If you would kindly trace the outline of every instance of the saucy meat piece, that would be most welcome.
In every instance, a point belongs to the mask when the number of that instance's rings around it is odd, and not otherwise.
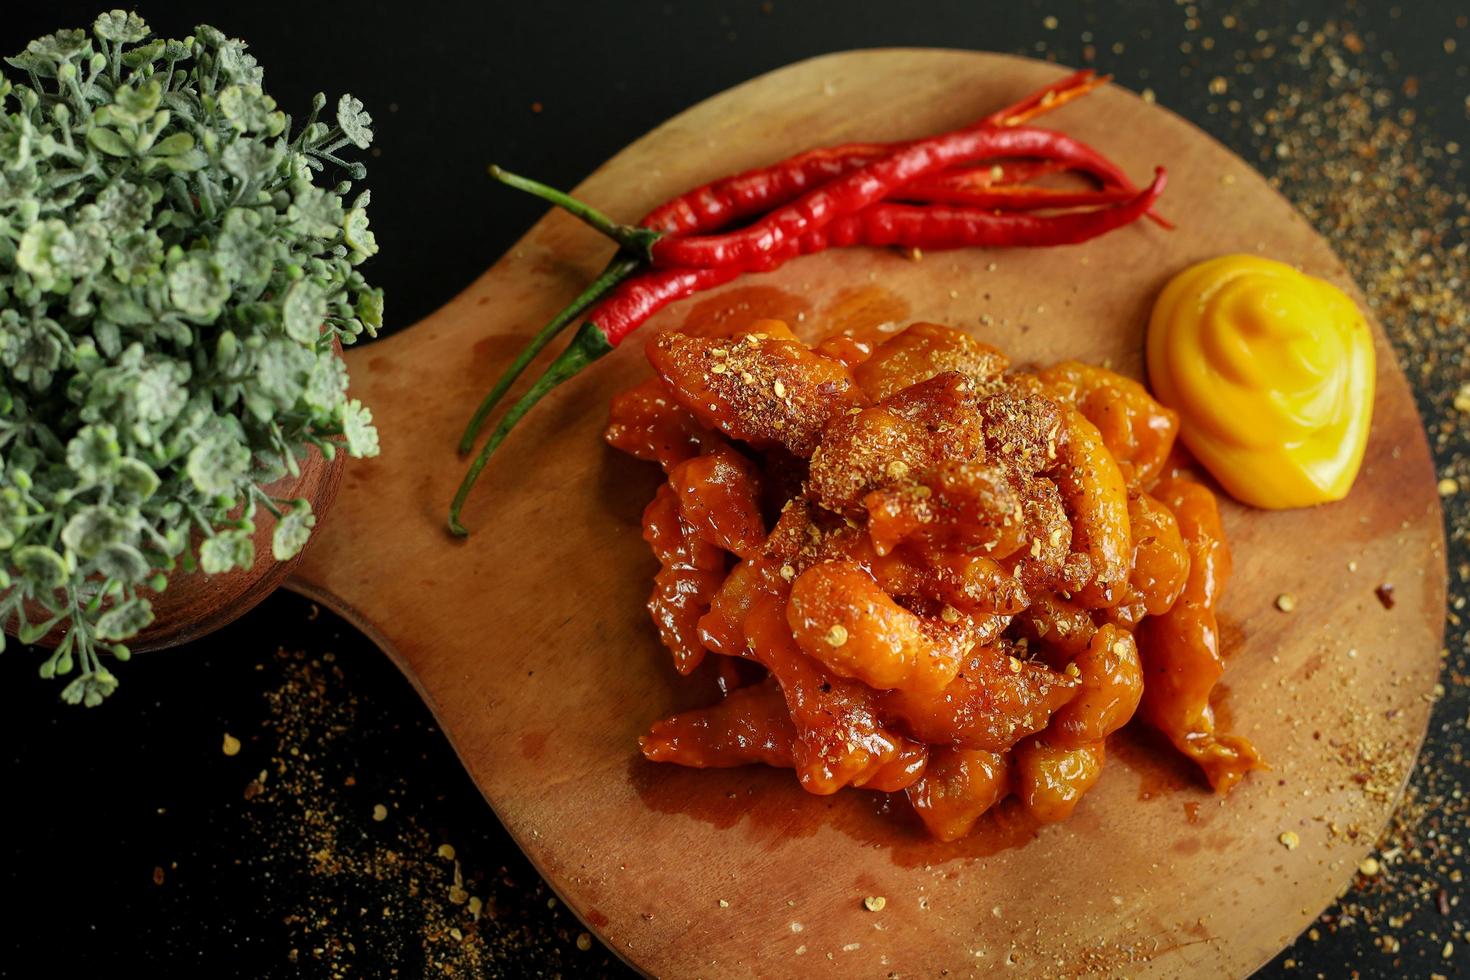
[[[1100,776],[1104,759],[1103,742],[1093,742],[1070,748],[1053,745],[1042,735],[1027,740],[1018,745],[1014,754],[1014,790],[1033,819],[1043,823],[1059,822],[1069,817],[1085,793],[1093,787]]]
[[[720,441],[719,437],[701,425],[688,410],[678,403],[669,387],[656,376],[613,397],[604,438],[608,444],[641,460],[659,463],[666,471],[674,465],[711,448]]]
[[[823,339],[813,349],[818,354],[840,361],[850,369],[854,369],[868,359],[873,354],[874,346],[871,342],[859,339],[844,333],[839,333]]]
[[[853,782],[853,786],[884,793],[890,793],[903,791],[920,779],[926,771],[930,753],[929,746],[900,737],[898,750],[893,759]]]
[[[1014,374],[1006,385],[982,397],[976,406],[984,420],[986,447],[991,458],[1004,460],[1019,473],[1030,476],[1052,468],[1056,462],[1062,435],[1061,407],[1046,392],[1043,386],[1031,376]]]
[[[755,558],[736,563],[712,597],[707,611],[697,622],[698,639],[707,649],[726,656],[749,656],[745,634],[745,618],[758,599],[769,596],[783,599],[790,587],[781,574],[780,564],[768,558]]]
[[[1006,556],[1002,561],[1031,592],[1052,591],[1074,592],[1086,587],[1093,578],[1093,564],[1090,554],[1073,552],[1074,531],[1057,484],[1048,479],[1037,477],[1026,477],[1019,480],[1022,488],[1019,510],[1022,547]]]
[[[769,678],[759,683],[733,690],[719,702],[709,707],[684,712],[655,723],[647,734],[639,739],[640,748],[646,759],[701,768],[724,768],[756,763],[777,767],[792,767],[792,745],[796,734],[780,686]]]
[[[889,691],[880,702],[880,715],[891,720],[896,728],[919,741],[1000,752],[1010,749],[1020,738],[1044,730],[1055,713],[1076,696],[1080,685],[1075,678],[1049,670],[1045,665],[1017,658],[1008,645],[998,644],[973,649],[953,682],[937,692]]]
[[[995,385],[1009,365],[1009,361],[1000,351],[971,337],[962,331],[932,323],[920,322],[911,325],[873,349],[872,354],[853,371],[855,379],[869,402],[880,402],[906,388],[945,372],[959,372],[968,378],[977,390]]]
[[[903,557],[912,556],[912,560],[920,564],[927,594],[943,600],[961,612],[972,615],[993,614],[1012,616],[1025,610],[1032,600],[1024,584],[995,559],[968,549],[928,548],[920,546],[909,546],[896,553]]]
[[[850,784],[866,782],[901,754],[904,744],[902,738],[887,731],[878,721],[871,707],[876,694],[864,685],[835,676],[824,670],[796,646],[779,600],[767,597],[758,599],[744,621],[753,657],[765,666],[781,686],[797,735],[793,747],[793,761],[800,784],[807,792],[826,796]]]
[[[881,555],[909,538],[918,539],[929,545],[982,548],[988,556],[1005,557],[1020,548],[1025,536],[1023,502],[1011,474],[1003,468],[977,461],[963,462],[943,461],[928,469],[920,479],[872,490],[864,498],[869,535]]]
[[[711,544],[745,558],[759,553],[767,537],[760,512],[760,481],[755,466],[747,459],[728,446],[721,446],[708,453],[685,460],[669,470],[669,483],[677,498],[681,517],[694,531]]]
[[[907,790],[908,800],[932,836],[945,843],[968,835],[978,820],[1009,792],[1009,766],[1004,756],[994,752],[956,748],[937,748],[931,752],[928,766],[922,777]]]
[[[950,371],[905,389],[875,406],[836,417],[822,434],[811,459],[810,482],[813,499],[826,509],[857,519],[864,517],[863,500],[868,493],[888,486],[901,485],[941,462],[961,463],[977,459],[984,451],[984,419],[977,410],[973,384],[962,375]]]
[[[1096,632],[1086,648],[1071,661],[1067,670],[1080,681],[1080,688],[1074,697],[1053,716],[1044,736],[1050,744],[1063,748],[1076,747],[1101,740],[1124,726],[1134,715],[1143,692],[1143,678],[1139,655],[1132,635],[1117,626],[1105,625]]]
[[[661,565],[647,606],[664,644],[673,655],[676,670],[687,675],[703,660],[705,653],[697,625],[724,579],[725,557],[721,550],[704,539],[681,518],[675,491],[664,483],[643,514],[644,535]]]
[[[1063,415],[1063,436],[1055,480],[1073,527],[1073,547],[1089,556],[1094,577],[1077,595],[1078,602],[1090,609],[1114,606],[1123,599],[1129,576],[1132,554],[1127,491],[1121,472],[1094,425],[1074,409],[1065,409]]]
[[[669,332],[660,335],[648,346],[648,357],[656,370],[678,399],[701,423],[759,448],[779,443],[799,456],[809,456],[828,420],[854,406],[859,396],[846,367],[839,361],[816,355],[797,340],[777,338],[762,332],[730,338],[705,338]]]
[[[1059,670],[1086,649],[1096,631],[1096,627],[1087,610],[1049,591],[1036,594],[1030,606],[1016,617],[1022,636],[1041,646],[1044,652],[1057,654],[1046,658]]]
[[[1210,696],[1224,669],[1214,609],[1231,571],[1231,556],[1223,534],[1214,497],[1204,486],[1177,478],[1156,486],[1155,496],[1175,514],[1191,560],[1184,588],[1171,610],[1143,621],[1137,634],[1145,673],[1140,715],[1170,739],[1178,750],[1199,764],[1216,792],[1227,793],[1248,771],[1264,767],[1253,745],[1242,737],[1218,732]]]
[[[786,617],[801,650],[838,675],[857,679],[876,689],[911,688],[928,691],[944,687],[954,677],[964,651],[958,637],[926,623],[921,617],[899,605],[862,567],[853,562],[831,561],[813,565],[793,581]]]
[[[1141,491],[1133,491],[1129,499],[1129,515],[1134,551],[1128,586],[1123,601],[1107,612],[1110,619],[1131,629],[1149,615],[1161,615],[1172,606],[1183,589],[1189,568],[1189,558],[1174,514],[1155,498]]]
[[[1147,485],[1161,473],[1177,437],[1180,421],[1178,413],[1160,404],[1138,382],[1109,370],[1073,361],[1065,361],[1039,372],[1038,377],[1063,400],[1074,406],[1097,427],[1104,443],[1115,458],[1128,483],[1132,485]]]

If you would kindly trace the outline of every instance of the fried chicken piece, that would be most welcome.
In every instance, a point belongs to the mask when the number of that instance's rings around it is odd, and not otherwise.
[[[1014,753],[1014,790],[1033,819],[1043,823],[1060,822],[1070,817],[1083,795],[1095,785],[1101,773],[1105,753],[1103,742],[1093,742],[1074,747],[1063,747],[1052,744],[1043,736],[1036,736],[1020,743]]]
[[[964,375],[949,371],[907,388],[877,405],[835,419],[822,434],[811,459],[810,486],[813,499],[828,510],[859,520],[864,514],[863,498],[874,490],[901,485],[943,461],[961,463],[979,459],[985,448],[984,418],[978,413],[973,385]]]
[[[641,460],[658,463],[667,471],[674,465],[713,448],[722,441],[718,435],[701,425],[689,411],[680,405],[667,385],[656,376],[613,397],[604,438],[608,444]]]
[[[661,565],[647,606],[664,644],[672,653],[676,668],[682,674],[689,674],[704,659],[705,651],[697,626],[725,577],[725,556],[722,550],[707,541],[682,519],[675,490],[667,483],[662,485],[643,514],[644,536]]]
[[[669,483],[677,497],[681,519],[710,543],[745,559],[759,553],[767,538],[760,510],[760,477],[753,463],[729,446],[720,446],[711,452],[688,459],[669,469]]]
[[[796,733],[780,687],[771,677],[762,682],[733,690],[714,705],[681,713],[655,723],[638,742],[644,757],[654,762],[668,762],[699,768],[725,768],[757,763],[778,767],[792,767],[792,746]]]
[[[859,394],[846,367],[839,361],[817,355],[798,341],[755,332],[732,338],[705,338],[669,332],[659,335],[647,349],[651,363],[679,400],[702,424],[761,449],[779,443],[798,456],[810,456],[827,421],[857,404]]]
[[[906,791],[908,799],[930,834],[940,841],[949,842],[968,835],[978,820],[1010,791],[1010,766],[1003,755],[983,750],[942,747],[932,750],[924,775]]]
[[[1062,400],[1075,407],[1097,427],[1104,443],[1117,461],[1129,485],[1147,486],[1161,473],[1178,435],[1180,420],[1177,412],[1160,404],[1136,381],[1106,369],[1069,360],[1040,371],[1036,376]]]
[[[995,348],[976,340],[959,329],[918,321],[876,347],[853,371],[856,382],[870,402],[880,402],[911,386],[945,372],[959,372],[969,379],[975,390],[983,390],[996,384],[1009,365],[1008,358]]]
[[[1224,669],[1214,609],[1231,571],[1231,559],[1212,492],[1188,480],[1172,479],[1155,487],[1155,496],[1174,513],[1191,559],[1184,590],[1166,614],[1144,620],[1137,633],[1146,681],[1139,714],[1170,739],[1177,749],[1200,765],[1216,793],[1227,793],[1249,770],[1265,768],[1254,746],[1243,737],[1218,732],[1210,696]]]
[[[971,649],[955,679],[938,692],[899,690],[887,692],[880,703],[880,716],[891,720],[896,729],[922,742],[998,752],[1008,751],[1020,738],[1045,730],[1051,718],[1077,695],[1081,685],[1076,678],[1049,669],[1043,664],[1018,658],[1008,641]]]

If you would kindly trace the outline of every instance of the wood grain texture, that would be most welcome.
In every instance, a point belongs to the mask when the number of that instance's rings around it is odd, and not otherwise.
[[[603,265],[611,249],[572,220],[552,214],[452,303],[411,329],[349,356],[355,395],[374,407],[384,455],[348,466],[342,493],[292,585],[342,612],[377,639],[419,688],[478,786],[550,883],[611,948],[648,973],[671,976],[979,975],[1010,962],[1016,974],[1245,975],[1285,945],[1345,886],[1400,793],[1426,726],[1444,615],[1444,540],[1430,457],[1408,387],[1376,326],[1379,371],[1374,426],[1364,471],[1346,502],[1310,510],[1265,512],[1223,504],[1237,570],[1222,606],[1232,724],[1257,742],[1272,766],[1220,801],[1144,734],[1115,739],[1103,779],[1072,820],[1019,847],[993,831],[950,846],[930,843],[900,805],[886,815],[876,795],[805,796],[788,771],[691,771],[643,763],[634,742],[650,721],[702,696],[674,675],[643,609],[655,565],[640,537],[639,515],[658,477],[599,443],[609,397],[648,371],[636,341],[545,402],[502,449],[465,514],[474,535],[463,543],[444,534],[445,509],[464,467],[453,447],[467,413],[516,348]],[[1142,376],[1142,328],[1161,284],[1187,264],[1228,251],[1260,251],[1357,292],[1331,250],[1249,166],[1180,118],[1111,87],[1045,120],[1102,148],[1140,181],[1164,162],[1173,179],[1161,209],[1180,224],[1172,234],[1142,222],[1088,245],[1040,250],[932,254],[917,262],[867,249],[820,255],[736,286],[725,297],[728,316],[807,309],[797,328],[813,337],[873,309],[962,326],[1024,361],[1078,357]],[[577,190],[626,220],[685,187],[819,143],[920,136],[966,123],[1057,76],[1057,67],[995,54],[887,49],[831,55],[778,70],[696,106],[622,151]],[[663,312],[652,328],[678,326],[698,305],[690,301]],[[1385,610],[1372,591],[1391,581],[1398,603]],[[1291,592],[1296,612],[1277,612],[1274,597]],[[886,897],[882,913],[863,910],[866,895]],[[1289,830],[1302,842],[1290,851],[1278,839]]]

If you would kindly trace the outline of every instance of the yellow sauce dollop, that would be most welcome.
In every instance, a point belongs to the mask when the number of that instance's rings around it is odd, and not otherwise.
[[[1161,294],[1152,312],[1147,341],[1148,372],[1156,397],[1181,414],[1181,439],[1230,494],[1245,503],[1272,509],[1299,507],[1342,499],[1351,487],[1362,461],[1370,424],[1374,392],[1375,358],[1370,328],[1352,300],[1337,287],[1278,262],[1250,255],[1228,255],[1196,264],[1173,277]]]

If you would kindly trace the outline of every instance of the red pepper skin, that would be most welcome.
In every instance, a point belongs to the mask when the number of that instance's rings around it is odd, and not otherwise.
[[[1097,175],[1113,186],[1131,186],[1124,174],[1092,148],[1055,131],[1021,127],[962,130],[921,141],[813,189],[750,226],[734,232],[696,237],[660,237],[648,250],[655,266],[749,266],[762,251],[779,251],[784,243],[816,230],[842,215],[853,213],[875,203],[913,181],[936,174],[952,166],[995,157],[1040,157],[1063,161]]]
[[[975,209],[881,203],[834,221],[825,228],[801,239],[800,251],[805,255],[828,248],[857,245],[914,247],[937,250],[971,247],[1013,247],[1046,246],[1080,243],[1125,225],[1146,214],[1167,184],[1167,173],[1161,166],[1150,186],[1126,203],[1096,210],[1049,215],[1001,214]]]
[[[678,196],[652,211],[639,223],[643,227],[676,236],[711,232],[740,219],[763,213],[788,202],[812,188],[907,147],[914,141],[894,143],[849,143],[810,150],[776,163],[721,178]],[[982,119],[970,128],[1017,126],[1084,95],[1109,81],[1112,76],[1097,76],[1092,70],[1080,70]]]
[[[737,267],[704,269],[659,269],[649,271],[621,283],[587,314],[587,322],[599,329],[611,347],[616,347],[630,333],[665,306],[680,299],[731,281],[745,271]]]
[[[934,205],[954,205],[972,209],[1025,210],[1102,206],[1131,200],[1138,192],[1119,188],[1074,191],[1040,187],[1001,186],[993,187],[973,187],[961,183],[937,182],[933,185],[918,187],[912,185],[890,196],[887,201]]]
[[[651,212],[640,222],[641,226],[673,236],[712,232],[743,218],[762,213],[793,200],[810,189],[865,165],[893,151],[894,144],[872,143],[851,143],[815,149],[798,154],[776,164],[756,168],[716,180],[673,199]]]

